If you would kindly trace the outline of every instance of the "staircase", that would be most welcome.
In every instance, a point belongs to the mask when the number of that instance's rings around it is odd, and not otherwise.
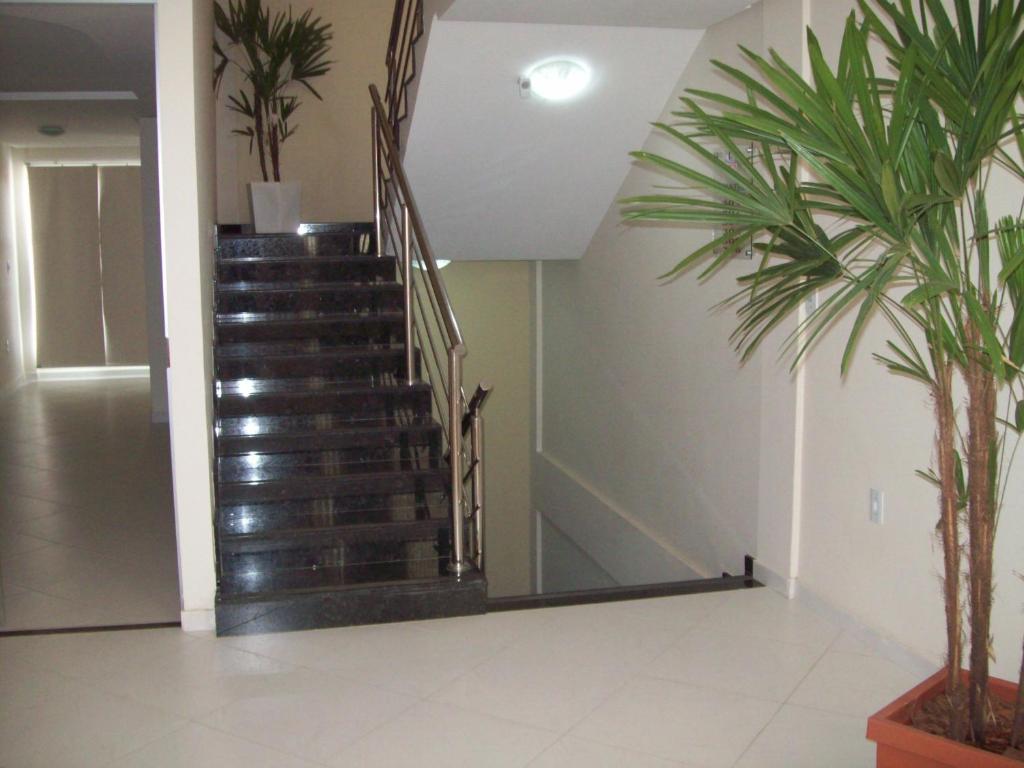
[[[217,633],[227,635],[483,613],[487,583],[475,567],[452,576],[452,474],[442,426],[436,421],[432,386],[422,379],[421,351],[412,350],[412,376],[408,376],[406,303],[395,253],[377,254],[373,224],[315,226],[305,235],[222,235],[217,246],[215,310],[215,360],[216,534],[218,553]]]

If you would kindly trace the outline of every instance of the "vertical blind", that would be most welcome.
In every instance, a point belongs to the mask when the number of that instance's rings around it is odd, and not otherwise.
[[[145,310],[145,294],[140,184],[138,167],[29,167],[29,179],[34,259],[38,368],[116,365],[145,365],[148,361]]]

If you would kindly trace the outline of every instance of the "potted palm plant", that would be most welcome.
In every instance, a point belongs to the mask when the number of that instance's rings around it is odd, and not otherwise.
[[[811,83],[773,51],[764,57],[745,51],[753,72],[715,63],[719,70],[743,88],[745,99],[704,91],[689,91],[674,123],[657,125],[697,162],[688,164],[644,151],[633,155],[683,182],[685,189],[624,200],[627,220],[683,222],[719,228],[712,240],[680,261],[668,278],[703,263],[702,280],[733,256],[737,243],[754,242],[759,258],[733,298],[739,320],[733,339],[743,357],[749,357],[770,332],[791,316],[801,317],[789,342],[796,366],[817,338],[850,312],[854,316],[841,366],[844,374],[865,324],[874,316],[888,323],[893,336],[875,357],[893,373],[919,382],[932,396],[936,426],[934,467],[920,473],[937,488],[948,653],[944,670],[871,719],[868,734],[879,743],[879,766],[1019,766],[1024,730],[1021,686],[989,677],[994,539],[1014,446],[1024,427],[1024,219],[1020,214],[991,220],[992,179],[1002,174],[1024,182],[1024,144],[1017,109],[1024,82],[1024,4],[1017,0],[858,1],[858,11],[847,19],[837,67],[828,65],[812,30],[807,31]],[[888,59],[876,69],[868,44],[881,43]],[[822,297],[812,311],[805,300]]]
[[[228,96],[228,107],[245,119],[245,125],[234,132],[249,139],[250,153],[256,152],[264,181],[250,183],[255,232],[295,232],[301,221],[301,188],[299,182],[281,182],[281,146],[297,132],[293,119],[301,104],[295,90],[303,90],[322,100],[311,81],[328,73],[331,65],[327,58],[332,37],[331,25],[313,17],[310,9],[295,18],[292,10],[273,12],[264,9],[261,0],[228,0],[226,5],[214,4],[216,27],[221,37],[214,40],[215,64],[214,85],[218,88],[228,68],[234,65],[241,74],[242,82],[237,92]]]

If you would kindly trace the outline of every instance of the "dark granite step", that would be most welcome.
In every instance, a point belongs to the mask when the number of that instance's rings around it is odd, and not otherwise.
[[[449,513],[445,497],[439,493],[427,494],[358,495],[285,501],[224,505],[218,508],[218,532],[220,536],[299,534],[307,531],[331,529],[346,526],[357,527],[388,526],[398,523],[408,523],[427,520],[448,521]]]
[[[378,293],[370,290],[353,292],[347,296],[352,299],[352,305],[341,308],[270,312],[223,312],[214,317],[218,343],[223,344],[236,343],[349,338],[362,341],[360,334],[364,333],[367,326],[383,322],[402,323],[404,316],[401,305],[401,291],[395,291],[389,286],[388,290]]]
[[[401,524],[382,528],[377,532],[352,530],[338,529],[318,532],[319,537],[312,533],[283,537],[224,537],[220,539],[222,585],[237,579],[247,581],[251,589],[256,573],[264,574],[264,581],[272,583],[279,578],[291,578],[283,575],[307,571],[339,570],[359,565],[374,565],[397,564],[426,560],[436,561],[450,557],[450,538],[444,521],[425,521],[421,523]]]
[[[216,447],[218,456],[258,453],[366,449],[370,448],[426,445],[440,448],[441,428],[428,416],[402,421],[392,417],[359,421],[344,420],[332,415],[315,415],[310,418],[279,417],[245,417],[220,420],[216,430]]]
[[[420,468],[404,467],[400,469],[392,469],[320,476],[292,477],[265,480],[260,482],[230,482],[222,480],[218,481],[218,499],[221,504],[230,505],[243,503],[298,499],[312,499],[328,497],[378,495],[391,494],[423,494],[443,492],[448,485],[447,470],[436,468]]]
[[[224,234],[219,237],[216,252],[218,261],[243,258],[286,258],[320,256],[335,256],[353,254],[370,254],[374,253],[373,236],[373,225],[369,223],[358,223],[325,228],[306,225],[305,230],[310,234]]]
[[[397,260],[392,256],[358,255],[315,255],[226,257],[220,259],[217,264],[217,276],[218,286],[244,283],[271,284],[306,281],[339,282],[387,282],[396,280]]]
[[[368,344],[344,343],[353,339],[340,338],[336,340],[316,339],[298,339],[285,342],[270,342],[221,344],[215,351],[216,376],[221,379],[244,379],[316,377],[355,381],[370,378],[383,379],[388,377],[404,380],[406,364],[404,347],[393,343]],[[414,378],[418,378],[421,369],[419,352],[414,353]]]
[[[252,483],[287,480],[343,478],[358,474],[433,469],[440,468],[439,449],[432,445],[420,445],[411,447],[396,447],[351,448],[343,450],[313,451],[282,453],[253,453],[245,455],[219,457],[216,461],[217,479],[224,483]]]
[[[361,313],[340,313],[310,321],[276,321],[268,323],[245,322],[237,323],[227,323],[217,322],[217,341],[226,344],[248,344],[266,341],[287,341],[302,342],[308,351],[316,351],[330,346],[368,344],[392,344],[406,339],[406,327],[403,313],[394,311]],[[220,349],[221,353],[231,351]]]
[[[425,414],[430,412],[432,395],[429,385],[422,383],[413,384],[336,382],[317,378],[302,379],[251,379],[219,384],[215,405],[219,417],[269,415],[312,414],[338,412],[362,418],[380,418],[400,413]]]
[[[395,297],[394,275],[374,282],[364,279],[348,281],[308,281],[304,280],[274,283],[260,282],[231,282],[218,285],[215,297],[217,317],[238,313],[301,312],[345,313],[373,308],[393,309]]]
[[[217,635],[225,636],[436,618],[484,613],[486,609],[486,581],[480,573],[473,573],[457,578],[448,574],[420,576],[421,563],[414,568],[355,566],[351,572],[336,573],[321,571],[311,586],[288,588],[286,584],[300,579],[279,579],[268,585],[279,588],[272,592],[252,593],[240,582],[232,582],[218,591],[216,606]]]

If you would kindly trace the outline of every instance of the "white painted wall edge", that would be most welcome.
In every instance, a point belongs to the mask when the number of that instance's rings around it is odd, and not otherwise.
[[[595,489],[549,454],[537,452],[534,457],[533,470],[534,508],[570,538],[590,557],[620,584],[641,584],[709,577],[708,573],[691,562],[680,552]]]
[[[781,594],[788,599],[792,599],[796,597],[798,588],[798,579],[795,577],[785,577],[778,573],[774,570],[760,563],[755,558],[754,567],[754,578],[769,588]]]
[[[209,632],[215,631],[215,612],[212,610],[183,610],[180,615],[181,617],[181,627],[183,631],[192,633]]]

